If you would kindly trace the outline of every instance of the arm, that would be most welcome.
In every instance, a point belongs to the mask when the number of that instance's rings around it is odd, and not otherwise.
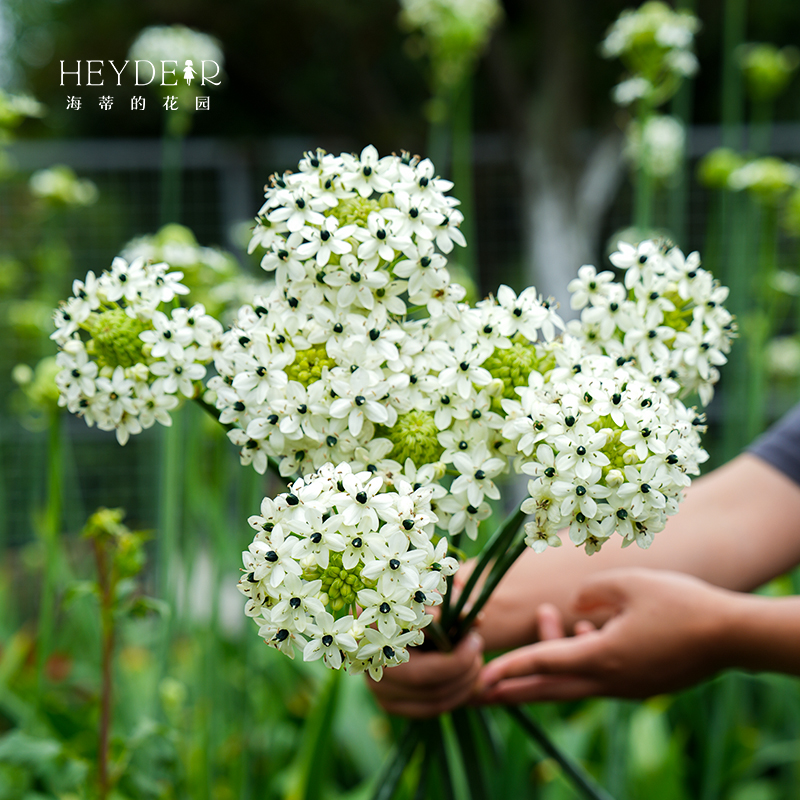
[[[584,633],[575,637],[542,642],[517,649],[489,663],[482,672],[483,690],[477,698],[479,702],[510,703],[548,700],[570,700],[588,696],[643,697],[684,688],[724,668],[733,667],[800,674],[800,598],[769,598],[728,591],[682,574],[638,569],[613,570],[585,581],[574,606],[579,614],[600,610],[614,615],[600,630],[581,622]]]
[[[692,483],[678,514],[670,518],[664,531],[656,535],[653,545],[646,551],[633,547],[621,549],[611,540],[602,550],[588,558],[584,552],[569,545],[539,554],[526,550],[496,589],[477,627],[484,638],[487,650],[506,649],[537,640],[536,608],[543,602],[553,603],[563,614],[567,629],[571,630],[576,618],[571,602],[577,586],[598,572],[621,567],[639,567],[671,570],[698,577],[716,586],[739,591],[750,591],[800,562],[800,486],[770,464],[753,455],[745,454]],[[607,611],[599,609],[590,616],[595,623],[607,618]]]

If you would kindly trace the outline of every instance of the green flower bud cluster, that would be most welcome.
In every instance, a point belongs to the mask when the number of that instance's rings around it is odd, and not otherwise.
[[[147,322],[128,316],[122,308],[116,308],[99,312],[93,312],[81,326],[92,337],[86,346],[87,352],[95,357],[100,368],[107,367],[114,368],[118,366],[129,368],[138,363],[149,363],[143,352],[144,343],[139,337],[142,332],[152,328]]]
[[[377,200],[365,198],[359,196],[352,198],[343,200],[334,208],[329,211],[327,215],[335,217],[341,226],[352,224],[362,227],[367,227],[367,220],[371,212],[381,210],[381,203]]]
[[[320,379],[324,368],[332,369],[336,364],[335,360],[329,357],[324,344],[318,344],[308,349],[296,352],[294,362],[284,369],[289,380],[300,382],[306,387]]]
[[[377,434],[387,438],[395,444],[389,456],[403,465],[409,457],[418,468],[426,464],[438,461],[444,449],[439,442],[438,437],[439,430],[434,420],[434,413],[418,410],[413,410],[405,414],[399,415],[395,424],[390,428],[381,428]]]
[[[502,413],[501,398],[519,400],[519,396],[515,391],[515,387],[527,385],[529,376],[534,370],[544,374],[555,366],[555,357],[550,353],[538,354],[535,345],[519,336],[513,338],[511,348],[496,348],[493,352],[484,362],[482,366],[489,371],[493,378],[501,380],[503,384],[503,391],[500,398],[494,398],[492,404],[492,410],[497,412]]]
[[[328,599],[326,604],[334,612],[355,604],[357,593],[366,588],[374,588],[375,584],[373,581],[364,581],[360,576],[360,572],[364,565],[360,560],[357,565],[348,571],[342,565],[342,554],[338,552],[331,552],[328,566],[324,571],[317,567],[304,571],[303,576],[304,580],[315,580],[320,579],[322,582],[321,591]]]
[[[685,300],[675,291],[665,292],[663,297],[668,300],[674,305],[675,309],[664,313],[663,325],[669,327],[677,332],[684,331],[688,329],[692,321],[694,304]]]
[[[752,98],[758,101],[772,100],[783,92],[800,64],[800,55],[796,47],[785,47],[779,50],[774,44],[764,43],[744,45],[738,53],[741,68],[745,78],[746,87]]]
[[[617,427],[609,415],[599,419],[591,426],[598,431],[604,429],[613,431],[601,451],[609,458],[609,464],[602,467],[603,478],[604,482],[611,470],[622,470],[626,466],[640,461],[633,450],[619,439],[623,429]]]

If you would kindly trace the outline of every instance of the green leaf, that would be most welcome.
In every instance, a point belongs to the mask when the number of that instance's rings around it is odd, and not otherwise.
[[[59,757],[62,752],[62,745],[54,739],[33,737],[19,730],[13,730],[0,739],[0,761],[38,770]]]

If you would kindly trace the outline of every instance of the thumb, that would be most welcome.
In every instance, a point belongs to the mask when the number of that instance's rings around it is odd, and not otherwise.
[[[595,610],[611,608],[618,611],[625,605],[628,599],[628,593],[623,571],[611,570],[591,577],[584,581],[573,603],[574,610],[580,613],[587,613]]]

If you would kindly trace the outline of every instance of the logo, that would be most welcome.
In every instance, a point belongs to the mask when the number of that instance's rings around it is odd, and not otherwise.
[[[211,59],[202,60],[196,69],[191,59],[185,60],[182,69],[182,78],[178,74],[180,63],[176,60],[163,60],[156,63],[146,60],[125,61],[119,68],[113,60],[88,59],[75,61],[75,69],[71,69],[72,65],[66,66],[64,60],[60,60],[60,86],[95,87],[105,86],[108,79],[110,85],[121,86],[123,74],[133,77],[134,86],[145,86],[153,84],[158,76],[161,87],[178,86],[181,79],[191,86],[193,81],[200,86],[212,85],[219,86],[221,70],[219,63]]]

